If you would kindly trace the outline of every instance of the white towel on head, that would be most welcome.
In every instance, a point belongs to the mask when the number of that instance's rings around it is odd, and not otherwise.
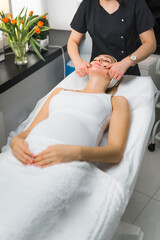
[[[115,86],[115,84],[119,81],[116,79],[112,79],[110,82],[109,86],[107,87],[109,88],[113,88],[111,87]]]

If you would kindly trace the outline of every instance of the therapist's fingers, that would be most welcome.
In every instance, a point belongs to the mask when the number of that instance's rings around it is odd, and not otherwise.
[[[108,72],[109,75],[111,79],[114,79],[115,72],[114,71],[110,69]]]
[[[122,77],[124,75],[120,73],[117,78],[117,80],[120,80]]]
[[[111,68],[113,65],[114,64],[109,64],[104,68],[110,69],[111,69]]]
[[[119,73],[116,73],[113,77],[113,79],[117,79],[118,81],[122,78],[123,74]]]
[[[82,77],[82,74],[77,70],[75,71],[78,76],[81,77]]]
[[[117,74],[114,74],[112,79],[117,79],[118,81],[117,77],[118,79],[119,74],[115,73]]]
[[[89,63],[85,61],[81,61],[80,64],[79,63],[76,67],[75,65],[75,70],[76,74],[80,77],[84,77],[84,76],[88,75],[88,70],[90,67],[91,66],[90,63]]]
[[[81,69],[76,70],[77,75],[80,77],[85,77],[83,76],[87,75],[87,73],[84,68],[79,68]]]
[[[84,77],[86,75],[82,72],[83,71],[79,69],[75,71],[78,76],[80,77]]]
[[[89,63],[86,65],[85,71],[88,76],[89,73],[89,69],[90,69],[92,65]]]

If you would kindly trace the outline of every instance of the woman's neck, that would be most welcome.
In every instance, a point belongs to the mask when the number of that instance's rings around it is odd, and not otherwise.
[[[89,78],[89,80],[87,84],[83,90],[81,91],[88,92],[103,93],[105,93],[106,89],[109,84],[107,80],[105,78],[104,80],[97,78]]]

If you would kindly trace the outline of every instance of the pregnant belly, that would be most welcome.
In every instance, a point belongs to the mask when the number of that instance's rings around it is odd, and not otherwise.
[[[97,125],[93,123],[88,121],[88,119],[83,118],[77,115],[72,115],[69,113],[57,113],[53,116],[51,114],[51,116],[34,127],[28,136],[28,138],[32,136],[38,136],[50,138],[55,140],[56,141],[61,142],[64,144],[76,145],[89,146],[95,146],[99,129]]]

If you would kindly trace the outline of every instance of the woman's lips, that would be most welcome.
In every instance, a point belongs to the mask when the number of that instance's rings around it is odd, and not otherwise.
[[[101,64],[97,63],[92,64],[95,65],[101,66]]]

